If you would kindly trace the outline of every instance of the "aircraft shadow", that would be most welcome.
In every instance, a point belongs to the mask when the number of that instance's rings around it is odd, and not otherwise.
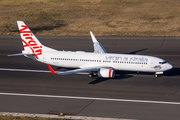
[[[163,76],[176,76],[180,75],[180,68],[175,68],[177,67],[171,69],[171,70],[164,72]]]
[[[95,84],[103,82],[109,80],[109,78],[96,78],[95,80],[89,83],[90,84]]]
[[[168,77],[175,76],[180,76],[180,68],[177,68],[175,67],[170,70],[166,71],[165,71],[162,76],[162,77],[165,76],[170,76]],[[129,71],[116,71],[116,74],[121,74],[119,75],[123,74],[127,74],[140,75],[155,75],[155,73],[153,72],[138,72],[140,73]]]
[[[112,81],[112,79],[116,80],[119,79],[117,80],[121,79],[125,79],[133,77],[132,75],[128,75],[122,74],[124,75],[116,76],[113,78],[98,78],[98,77],[93,81],[88,84],[97,84],[111,79]]]
[[[170,70],[164,72],[162,76],[162,77],[165,76],[180,76],[180,68],[177,68],[175,67]],[[155,75],[155,73],[153,72],[138,72],[140,73],[129,71],[116,71],[116,74],[128,74],[141,75]]]

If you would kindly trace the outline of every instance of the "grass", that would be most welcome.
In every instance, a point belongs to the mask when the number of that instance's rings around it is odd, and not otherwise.
[[[36,118],[30,117],[21,117],[7,116],[0,116],[0,120],[66,120],[68,119],[64,119],[50,118],[42,118],[34,117]]]
[[[106,0],[30,0],[26,1],[22,0],[0,0],[0,35],[19,35],[17,26],[16,21],[21,20],[25,22],[33,32],[37,35],[62,36],[89,36],[89,31],[91,31],[97,36],[180,36],[180,0],[110,0],[112,1]]]

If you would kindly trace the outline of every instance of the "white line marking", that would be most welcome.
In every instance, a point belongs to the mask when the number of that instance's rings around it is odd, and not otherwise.
[[[5,71],[14,71],[27,72],[45,72],[50,73],[50,71],[40,70],[35,70],[21,69],[14,69],[4,68],[0,68],[0,70]]]
[[[100,98],[86,97],[82,97],[66,96],[62,96],[48,95],[44,95],[32,94],[28,94],[12,93],[0,93],[0,95],[6,95],[15,96],[19,96],[34,97],[41,97],[54,98],[58,98],[73,99],[77,99],[92,100],[96,100],[105,101],[109,101],[124,102],[130,102],[143,103],[147,103],[162,104],[167,104],[180,105],[180,103],[176,102],[170,102],[156,101],[152,101],[138,100],[134,100],[122,99],[118,99],[104,98]]]
[[[40,72],[45,73],[52,73],[50,71],[44,70],[36,70],[22,69],[16,69],[4,68],[0,68],[0,70],[5,71],[12,71],[25,72],[37,72],[42,73]],[[75,73],[78,74],[89,74],[87,73]],[[55,71],[61,73],[64,71]]]

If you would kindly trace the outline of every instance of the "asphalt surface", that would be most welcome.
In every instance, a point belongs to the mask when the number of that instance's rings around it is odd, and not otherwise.
[[[33,94],[46,95],[69,96],[83,97],[104,98],[138,100],[152,101],[179,102],[180,100],[180,62],[179,64],[180,56],[180,38],[172,37],[97,37],[97,40],[103,45],[107,52],[112,53],[131,53],[157,56],[165,60],[174,66],[172,70],[165,72],[164,76],[157,78],[155,78],[153,73],[140,73],[138,74],[132,73],[111,79],[88,78],[88,75],[75,75],[59,76],[46,73],[19,72],[7,71],[0,71],[0,93],[16,93]],[[167,120],[171,119],[175,120],[180,118],[180,105],[171,104],[131,102],[106,101],[100,100],[93,100],[58,98],[33,97],[23,96],[18,96],[0,95],[0,111],[5,112],[39,113],[45,114],[51,111],[56,111],[53,113],[64,112],[69,114],[85,116],[106,117],[119,118],[155,120],[161,120],[159,119]],[[23,48],[21,40],[19,36],[0,36],[0,68],[20,69],[43,70],[48,70],[48,67],[44,64],[34,61],[23,56],[7,57],[8,54],[22,53],[21,52]],[[70,51],[93,51],[93,47],[91,37],[50,37],[38,36],[37,38],[46,46],[54,48],[54,49]],[[63,71],[68,69],[58,69],[56,70]],[[55,69],[58,67],[52,67]]]

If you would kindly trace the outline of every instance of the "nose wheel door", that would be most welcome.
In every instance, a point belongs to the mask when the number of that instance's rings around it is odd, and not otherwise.
[[[163,74],[163,72],[156,72],[155,75],[155,77],[161,77]]]

